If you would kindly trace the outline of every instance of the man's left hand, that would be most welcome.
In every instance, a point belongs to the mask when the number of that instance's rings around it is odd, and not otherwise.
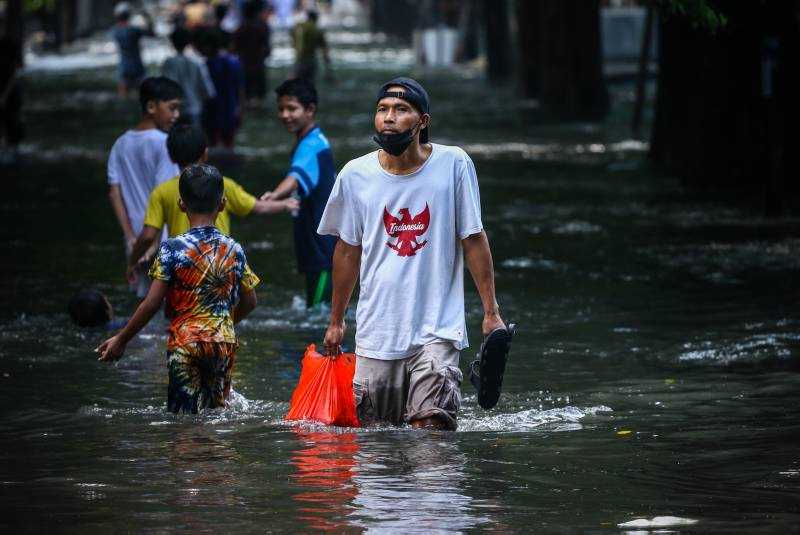
[[[482,324],[482,332],[484,337],[489,335],[493,331],[500,328],[506,328],[504,323],[500,316],[499,312],[484,313],[484,318]]]

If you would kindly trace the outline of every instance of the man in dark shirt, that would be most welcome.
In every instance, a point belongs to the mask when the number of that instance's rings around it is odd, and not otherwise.
[[[245,19],[243,24],[235,33],[233,39],[234,49],[243,65],[245,78],[245,95],[250,104],[263,100],[266,94],[267,81],[265,63],[271,52],[269,27],[263,18],[265,11],[262,0],[251,0],[244,4],[243,14]]]

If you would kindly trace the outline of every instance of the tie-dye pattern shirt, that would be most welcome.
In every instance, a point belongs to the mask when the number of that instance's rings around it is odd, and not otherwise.
[[[236,343],[233,320],[233,311],[239,299],[240,286],[247,290],[254,288],[259,282],[259,278],[251,271],[241,245],[212,226],[194,228],[162,243],[149,273],[152,279],[166,282],[169,286],[166,297],[166,314],[171,322],[167,348],[171,350],[193,342],[215,342]]]

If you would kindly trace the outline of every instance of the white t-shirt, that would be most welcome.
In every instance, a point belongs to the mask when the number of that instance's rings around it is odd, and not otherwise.
[[[413,354],[426,344],[439,340],[451,341],[459,351],[468,346],[464,314],[464,264],[461,240],[482,230],[479,193],[475,168],[469,157],[461,148],[432,144],[432,152],[421,168],[411,175],[394,175],[385,171],[380,165],[376,151],[349,162],[338,175],[318,229],[318,233],[334,235],[351,245],[362,247],[360,274],[360,293],[356,317],[356,354],[383,360],[401,359]]]
[[[141,230],[150,192],[159,184],[179,174],[179,167],[170,160],[166,145],[167,134],[157,129],[138,130],[130,130],[118,138],[110,152],[107,169],[108,185],[119,184],[132,230],[138,235]]]

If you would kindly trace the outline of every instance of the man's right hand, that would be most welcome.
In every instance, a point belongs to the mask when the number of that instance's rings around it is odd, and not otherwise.
[[[345,323],[343,320],[339,323],[331,323],[327,329],[324,340],[324,344],[326,351],[326,355],[330,357],[335,357],[341,354],[341,342],[342,342],[345,330]]]
[[[274,195],[273,191],[266,191],[261,195],[259,199],[263,201],[270,200],[273,196]]]

